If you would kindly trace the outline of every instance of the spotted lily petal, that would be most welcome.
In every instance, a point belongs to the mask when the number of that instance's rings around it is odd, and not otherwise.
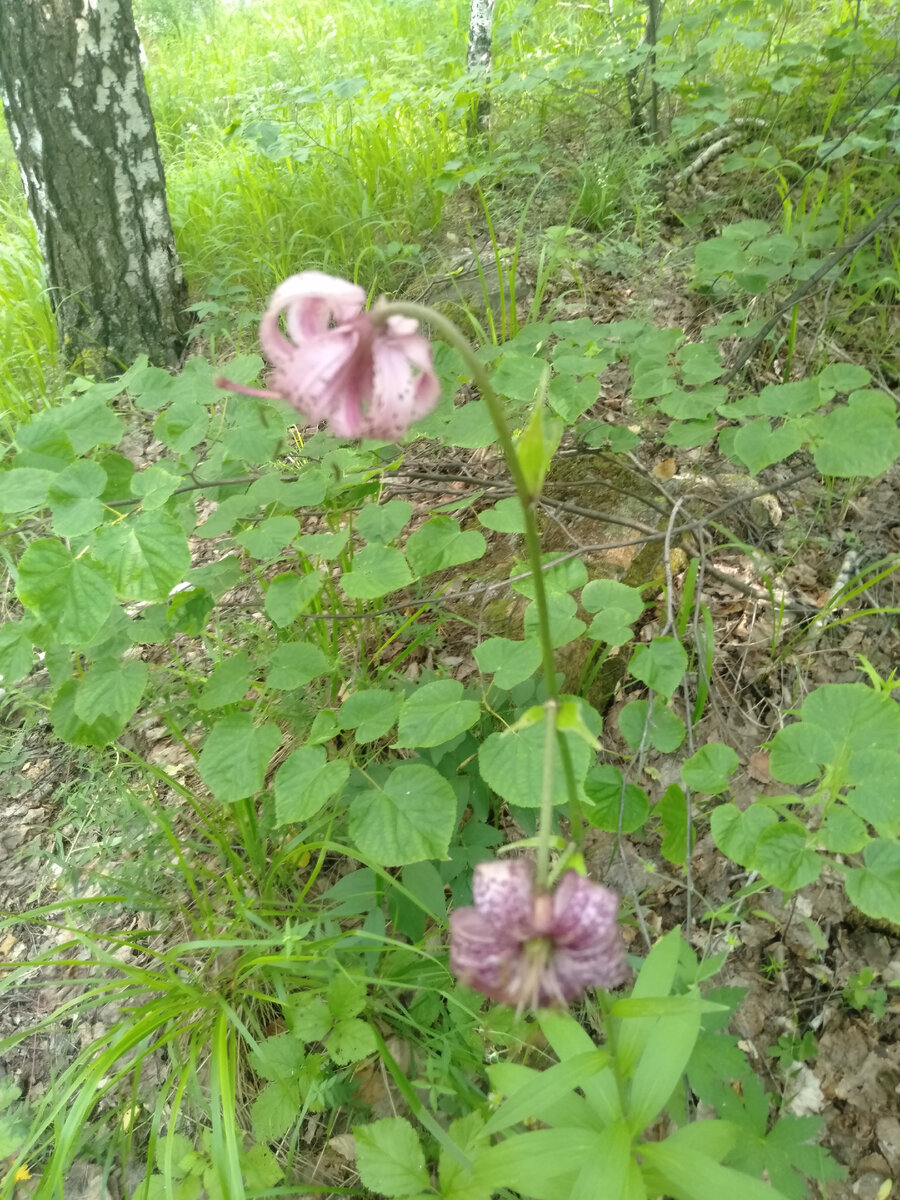
[[[502,999],[520,953],[520,944],[516,939],[507,937],[473,907],[455,910],[450,916],[451,938],[450,965],[453,972],[463,983],[496,999]]]
[[[417,321],[396,315],[379,319],[377,307],[374,314],[365,311],[365,291],[356,285],[312,270],[288,278],[276,290],[260,325],[260,342],[265,353],[274,366],[271,394],[285,399],[313,424],[326,419],[334,432],[343,437],[399,438],[414,421],[430,413],[439,398],[440,386],[433,368],[432,347],[418,332]],[[247,394],[264,394],[257,390],[222,383]]]
[[[534,865],[529,859],[518,858],[478,863],[474,869],[472,886],[474,905],[479,914],[501,935],[522,940],[535,936],[534,915]]]
[[[451,916],[451,967],[464,982],[494,999],[520,1008],[571,1004],[592,987],[617,987],[628,973],[617,923],[618,898],[611,892],[570,870],[553,893],[534,890],[534,866],[525,858],[478,864],[473,875],[473,907],[456,910]]]
[[[557,943],[577,949],[588,946],[598,937],[617,927],[618,898],[614,893],[596,884],[571,869],[564,874],[552,896],[552,935]]]

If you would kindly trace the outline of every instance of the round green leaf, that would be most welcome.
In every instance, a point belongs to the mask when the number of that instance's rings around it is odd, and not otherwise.
[[[625,705],[620,711],[618,719],[619,729],[629,746],[636,749],[643,741],[645,745],[653,747],[664,753],[671,753],[680,747],[686,735],[684,723],[674,712],[659,701],[654,704],[651,715],[649,700],[638,700]]]
[[[691,448],[707,444],[712,440],[715,435],[717,422],[715,416],[705,420],[700,420],[679,422],[673,422],[666,431],[663,437],[664,445],[683,448]]]
[[[454,409],[446,423],[443,432],[443,438],[447,445],[470,449],[481,448],[491,445],[496,439],[497,435],[490,413],[486,405],[471,402]]]
[[[365,857],[383,866],[399,866],[427,859],[442,859],[446,854],[456,820],[456,797],[452,787],[435,769],[423,764],[401,765],[393,770],[382,787],[374,787],[354,796],[349,809],[349,834]]]
[[[801,708],[802,719],[826,729],[836,744],[854,751],[876,750],[881,749],[894,752],[900,749],[900,704],[890,696],[875,691],[863,684],[826,684],[810,694]]]
[[[865,368],[856,364],[836,362],[825,367],[818,377],[820,389],[842,393],[849,393],[857,389],[865,388],[871,380],[871,373]]]
[[[277,826],[306,821],[317,813],[329,798],[341,791],[349,776],[349,763],[344,757],[327,762],[325,749],[320,746],[304,746],[294,751],[279,768],[274,779],[274,790]]]
[[[346,527],[336,532],[332,532],[309,534],[304,534],[295,539],[294,544],[307,555],[327,561],[332,561],[340,555],[347,543],[349,535],[349,531]]]
[[[477,530],[462,531],[458,522],[448,516],[436,516],[427,521],[407,538],[406,551],[409,564],[417,578],[482,557],[486,550],[486,543],[483,535]]]
[[[595,613],[607,609],[612,609],[620,612],[625,623],[631,624],[642,614],[644,605],[640,591],[614,580],[599,579],[588,582],[582,589],[581,600],[583,607],[589,612]]]
[[[258,512],[259,506],[251,498],[248,493],[231,495],[218,502],[218,508],[208,516],[204,522],[196,527],[195,536],[206,538],[218,537],[226,533],[230,533],[236,521],[250,516]]]
[[[342,704],[338,719],[340,729],[354,729],[356,741],[361,744],[371,742],[386,735],[396,722],[403,702],[403,695],[383,689],[370,689],[351,694]]]
[[[823,474],[844,477],[875,477],[890,469],[900,454],[900,436],[892,403],[889,411],[863,401],[855,401],[856,396],[867,396],[869,393],[854,393],[846,407],[840,407],[816,418],[810,432],[821,442],[814,451],[815,466]]]
[[[320,504],[325,497],[327,488],[326,479],[322,469],[318,464],[308,463],[301,468],[298,479],[284,480],[279,472],[268,473],[256,480],[248,490],[247,494],[256,508],[274,503],[289,509],[296,509]]]
[[[362,548],[354,557],[352,570],[342,575],[340,585],[345,594],[354,599],[377,599],[412,582],[413,576],[401,550],[372,543]]]
[[[215,667],[206,682],[197,703],[198,709],[202,712],[207,712],[242,700],[249,689],[252,670],[249,654],[241,652],[225,659]]]
[[[50,487],[57,477],[56,471],[35,468],[21,467],[0,473],[0,512],[11,514],[21,513],[46,504]]]
[[[837,748],[826,730],[811,722],[800,721],[778,730],[771,744],[769,768],[774,778],[796,786],[805,784],[817,778],[823,765],[831,761],[837,753]]]
[[[71,679],[65,682],[55,696],[50,711],[50,722],[58,737],[69,744],[100,747],[110,744],[123,732],[130,714],[123,716],[99,716],[96,721],[89,723],[82,721],[75,711],[75,704],[78,692],[78,681]]]
[[[682,420],[696,420],[705,421],[711,416],[718,405],[727,399],[727,389],[717,385],[704,386],[690,392],[678,389],[670,393],[659,401],[657,406],[665,415]]]
[[[487,528],[498,532],[509,533],[524,533],[525,527],[521,506],[518,500],[514,498],[507,498],[497,502],[492,508],[479,512],[477,516],[479,523]]]
[[[587,635],[591,638],[603,642],[612,647],[616,647],[625,644],[633,638],[634,632],[629,623],[625,611],[618,609],[606,609],[595,615],[587,631]]]
[[[399,716],[398,747],[407,748],[437,746],[449,741],[472,726],[480,717],[480,705],[475,701],[463,699],[463,685],[455,680],[439,680],[420,687],[403,703]]]
[[[538,808],[541,802],[541,782],[543,773],[545,726],[542,718],[533,724],[521,729],[510,729],[490,735],[481,746],[478,757],[479,770],[486,784],[507,802],[523,807]],[[594,753],[576,732],[566,732],[562,736],[566,738],[577,785],[585,779]],[[558,750],[554,755],[551,783],[554,804],[563,804],[567,798],[567,785]],[[592,727],[591,732],[595,734],[600,731]]]
[[[830,807],[818,832],[819,843],[825,849],[838,854],[854,854],[859,852],[872,840],[864,822],[852,811],[841,803]]]
[[[148,680],[148,669],[146,664],[139,660],[122,661],[118,658],[107,658],[95,662],[79,682],[74,705],[76,715],[87,724],[92,724],[102,717],[120,720],[123,724],[129,720],[137,708],[143,695]]]
[[[255,726],[249,712],[226,717],[217,722],[207,737],[198,760],[197,768],[202,780],[220,803],[229,803],[254,795],[263,790],[267,766],[272,756],[281,744],[282,738],[280,730],[273,724]]]
[[[17,594],[23,605],[34,613],[64,645],[79,645],[91,642],[108,619],[115,600],[113,589],[107,577],[94,567],[89,556],[81,555],[76,558],[62,543],[53,539],[37,539],[26,549],[18,564]]]
[[[585,815],[590,824],[599,829],[616,833],[620,827],[620,809],[621,813],[621,832],[629,833],[641,828],[649,815],[650,805],[646,792],[638,786],[629,784],[623,788],[622,772],[612,765],[602,764],[591,769],[584,784],[584,790],[591,804],[585,808]]]
[[[297,1120],[298,1111],[301,1105],[299,1082],[295,1080],[281,1080],[268,1084],[256,1098],[251,1107],[251,1124],[254,1136],[260,1144],[280,1141]]]
[[[499,688],[507,690],[514,688],[532,675],[541,662],[541,647],[536,641],[515,641],[500,637],[488,639],[477,646],[473,653],[480,670],[485,673],[494,675],[494,684]]]
[[[865,783],[870,779],[878,760],[866,759],[866,755],[884,753],[894,756],[900,746],[900,706],[891,697],[879,694],[863,684],[829,684],[819,688],[808,696],[801,709],[801,720],[779,731],[773,739],[769,768],[775,777],[794,784],[809,782],[818,776],[821,767],[837,763],[850,764],[845,779],[848,783]]]
[[[574,373],[556,373],[551,381],[548,392],[548,401],[550,406],[563,420],[567,425],[574,424],[578,417],[597,402],[599,390],[597,375],[598,368],[602,369],[602,360],[585,360],[593,365],[587,378],[574,378]],[[576,366],[569,360],[555,360],[554,367],[558,370],[561,361],[564,368]]]
[[[727,788],[730,775],[736,771],[739,765],[738,756],[732,748],[720,743],[708,743],[682,764],[681,775],[684,783],[695,791],[712,795],[722,792]]]
[[[128,518],[114,525],[104,527],[96,537],[95,556],[108,570],[118,595],[125,600],[166,600],[173,587],[183,579],[192,564],[186,535],[174,516],[164,510],[156,510]]]
[[[685,386],[698,387],[711,382],[721,376],[725,369],[722,364],[718,350],[714,344],[700,342],[696,343],[685,343],[678,352],[677,358],[680,365],[682,379]]]
[[[319,594],[324,584],[324,575],[317,570],[306,574],[282,573],[273,578],[266,592],[265,603],[266,613],[279,628],[289,625],[302,613],[308,611],[315,596]]]
[[[547,596],[547,606],[552,647],[558,648],[571,643],[585,631],[585,623],[575,616],[576,603],[573,597],[565,592],[550,592]],[[539,617],[536,602],[532,601],[526,609],[524,616],[524,635],[528,638],[538,641],[540,637]]]
[[[781,418],[804,415],[822,403],[817,381],[813,378],[779,384],[766,385],[761,391],[757,399],[758,412],[771,416]]]
[[[878,840],[869,844],[864,851],[864,867],[846,871],[846,888],[849,899],[860,911],[873,918],[900,924],[900,845],[895,841]]]
[[[130,484],[133,495],[142,497],[142,507],[147,511],[162,507],[176,489],[183,481],[180,475],[172,472],[166,463],[159,463],[133,474]]]
[[[20,621],[8,621],[0,626],[0,681],[5,682],[7,686],[17,682],[30,672],[34,664],[33,644],[30,633]]]
[[[629,669],[634,676],[649,687],[670,699],[682,679],[687,668],[687,656],[680,642],[671,638],[655,638],[647,645],[640,645],[635,648],[629,664]]]
[[[266,560],[278,557],[285,548],[290,545],[300,530],[300,524],[296,517],[287,514],[266,519],[254,528],[235,535],[235,541],[257,560]]]
[[[822,859],[816,851],[808,846],[808,835],[805,829],[791,822],[779,822],[768,826],[760,835],[754,857],[754,866],[766,881],[786,892],[792,892],[815,881],[821,872]]]
[[[68,437],[53,425],[54,416],[60,410],[50,407],[32,418],[29,424],[20,426],[16,429],[15,442],[19,449],[12,461],[14,469],[31,469],[48,472],[54,476],[76,459],[74,449]],[[8,476],[0,473],[0,495]],[[130,473],[135,469],[129,462]],[[6,510],[1,504],[0,511]]]
[[[281,412],[277,412],[274,407],[257,401],[230,406],[228,413],[229,422],[235,422],[222,436],[222,446],[233,458],[252,467],[262,464],[269,464],[278,457],[282,446],[284,422]],[[228,367],[230,375],[234,368],[235,360],[231,360]]]
[[[764,830],[776,824],[778,819],[773,810],[761,804],[753,804],[743,812],[732,804],[722,804],[711,813],[711,831],[716,844],[729,859],[748,869],[752,867],[759,837]]]
[[[77,398],[53,411],[53,424],[67,436],[76,454],[84,455],[100,444],[115,445],[122,439],[123,421],[109,406],[108,402],[123,389],[115,390],[116,384],[97,384]]]
[[[307,735],[307,745],[321,745],[333,739],[340,731],[335,712],[330,709],[320,709],[317,713]]]
[[[371,502],[363,506],[356,519],[356,530],[365,541],[386,544],[394,540],[408,523],[413,510],[412,504],[407,501],[394,499],[382,504]]]
[[[266,681],[270,687],[280,690],[292,690],[303,687],[317,677],[329,672],[333,666],[332,661],[318,645],[301,642],[291,642],[279,645],[271,655]]]
[[[315,993],[304,992],[295,994],[295,998],[286,1010],[288,1024],[293,1036],[305,1042],[314,1042],[323,1040],[333,1024],[333,1017],[324,997]]]
[[[734,453],[747,467],[751,475],[755,475],[768,466],[786,459],[800,448],[804,439],[804,431],[797,421],[783,424],[774,429],[768,420],[761,418],[742,425],[735,434],[733,444]]]
[[[900,832],[900,812],[894,794],[879,784],[874,786],[863,784],[847,791],[842,797],[843,802],[858,816],[873,827],[883,838],[896,838]]]
[[[366,987],[356,979],[342,974],[335,974],[330,981],[327,990],[327,1002],[329,1010],[334,1020],[340,1020],[357,1016],[362,1013],[366,1005]]]
[[[587,569],[581,559],[571,558],[542,571],[546,593],[570,592],[583,587],[588,577]],[[535,596],[533,579],[529,575],[522,579],[518,579],[511,585],[514,591],[533,600]],[[509,575],[514,576],[530,570],[530,564],[516,560]],[[559,555],[553,552],[541,555],[543,563],[555,562]]]

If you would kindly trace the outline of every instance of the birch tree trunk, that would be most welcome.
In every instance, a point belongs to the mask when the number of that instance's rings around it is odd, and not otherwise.
[[[468,44],[466,66],[478,94],[469,128],[470,136],[486,132],[490,109],[490,100],[486,89],[490,77],[491,65],[493,12],[495,0],[471,0]]]
[[[144,351],[156,365],[174,365],[180,357],[186,328],[186,288],[167,209],[164,175],[139,57],[139,45],[130,0],[0,0],[0,91],[31,217],[36,227],[58,325],[62,358],[86,371],[113,374]]]

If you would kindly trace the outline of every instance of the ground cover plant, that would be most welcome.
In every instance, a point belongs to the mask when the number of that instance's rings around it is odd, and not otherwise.
[[[453,5],[358,6],[154,2],[135,11],[195,322],[180,371],[136,360],[111,380],[63,370],[37,252],[9,161],[3,198],[3,437],[0,494],[3,845],[0,1148],[3,1196],[161,1197],[319,1195],[567,1198],[887,1196],[900,1165],[896,1091],[900,904],[897,664],[898,304],[896,14],[886,5],[652,7],[497,7],[488,108],[465,68],[468,11]]]

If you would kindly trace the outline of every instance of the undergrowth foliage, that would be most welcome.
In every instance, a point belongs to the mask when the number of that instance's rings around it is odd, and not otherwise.
[[[116,381],[57,380],[49,304],[36,285],[35,247],[10,206],[16,262],[0,268],[7,433],[0,459],[0,548],[12,588],[0,634],[0,674],[10,727],[41,728],[109,781],[110,825],[127,831],[120,864],[67,903],[55,898],[20,918],[55,930],[54,948],[3,975],[4,991],[75,981],[54,1011],[3,1045],[102,1013],[104,1018],[42,1096],[0,1087],[0,1158],[5,1196],[32,1170],[38,1198],[57,1196],[76,1157],[141,1162],[126,1191],[135,1200],[281,1194],[307,1177],[302,1129],[309,1116],[349,1110],[361,1185],[376,1196],[486,1200],[506,1189],[535,1200],[587,1200],[602,1192],[613,1198],[789,1197],[842,1173],[819,1145],[820,1119],[778,1112],[728,1028],[743,993],[714,984],[726,953],[698,955],[677,929],[652,939],[636,884],[622,902],[632,981],[613,993],[591,990],[578,1012],[492,1006],[448,971],[449,914],[469,905],[474,868],[511,851],[536,858],[539,891],[584,868],[585,835],[651,832],[691,898],[691,851],[700,830],[758,883],[791,895],[828,873],[866,917],[900,926],[900,819],[894,798],[900,719],[894,684],[863,660],[857,681],[825,684],[799,698],[768,746],[777,796],[738,795],[736,749],[708,738],[704,724],[719,647],[700,584],[711,544],[729,545],[728,509],[667,501],[623,521],[615,545],[655,547],[663,572],[622,580],[598,576],[599,546],[541,553],[537,537],[578,507],[547,495],[547,475],[577,451],[615,480],[649,427],[664,448],[713,450],[743,482],[740,504],[813,474],[840,496],[891,470],[900,458],[896,404],[885,384],[899,260],[889,235],[899,115],[879,63],[891,45],[887,20],[840,14],[824,36],[763,3],[673,12],[650,47],[637,6],[576,11],[542,4],[505,13],[496,31],[490,148],[465,141],[471,82],[459,73],[465,29],[450,18],[433,44],[412,33],[400,52],[374,37],[375,9],[349,19],[311,3],[295,19],[275,10],[279,50],[235,59],[238,37],[258,37],[252,12],[204,3],[143,5],[151,90],[187,273],[207,291],[195,305],[194,353],[176,376],[138,359]],[[301,437],[255,351],[256,304],[298,264],[345,273],[371,290],[429,291],[429,238],[455,203],[487,230],[488,255],[474,259],[484,303],[463,313],[481,344],[474,353],[442,312],[395,306],[431,325],[441,400],[404,440],[346,444],[325,430]],[[702,327],[566,316],[560,300],[591,272],[627,273],[646,249],[664,203],[689,241],[672,255],[712,314]],[[593,147],[580,110],[593,101],[625,105],[652,76],[664,140],[633,128],[613,147]],[[808,296],[823,294],[844,331],[872,317],[869,366],[819,359],[799,315]],[[546,202],[534,177],[577,121],[586,154],[553,182],[565,219],[530,246],[530,214]],[[597,416],[598,376],[617,371],[641,420],[634,428]],[[201,101],[184,102],[179,80],[205,21],[212,30]],[[477,493],[450,497],[441,462],[452,451],[478,452]],[[630,696],[617,720],[629,758],[604,755],[604,678]],[[451,620],[470,633],[476,671],[457,679],[443,645]],[[440,498],[425,513],[403,495],[420,458],[433,466]],[[778,359],[773,381],[758,389],[742,382],[741,367],[762,347]],[[711,162],[741,205],[686,191]],[[847,988],[847,1004],[876,1012],[886,994],[869,974]],[[649,750],[671,757],[667,786],[651,791],[642,767]],[[841,593],[846,601],[896,569],[896,560],[872,564]],[[530,309],[517,302],[519,257],[537,262]],[[499,212],[523,194],[511,251],[501,243]],[[384,1117],[370,1099],[382,1079],[402,1104]],[[249,394],[221,391],[220,372]],[[734,916],[705,912],[711,930]]]
[[[397,444],[341,445],[322,432],[297,445],[290,412],[277,401],[218,392],[210,363],[194,357],[177,378],[140,360],[115,383],[86,385],[77,396],[20,424],[0,478],[0,511],[20,524],[5,541],[22,613],[0,626],[0,667],[6,687],[32,676],[37,646],[44,669],[18,693],[18,704],[45,706],[55,735],[76,747],[130,746],[129,758],[182,797],[218,865],[261,899],[250,938],[239,898],[231,897],[237,938],[221,938],[219,912],[185,914],[196,938],[155,955],[144,936],[122,940],[139,964],[112,973],[113,949],[89,938],[93,1004],[139,1005],[68,1070],[32,1125],[31,1151],[60,1119],[47,1178],[64,1171],[99,1092],[136,1069],[128,1054],[166,1047],[180,1063],[179,1099],[210,1038],[215,1049],[210,1160],[197,1148],[176,1168],[177,1140],[159,1150],[176,1179],[200,1181],[214,1161],[235,1190],[255,1177],[234,1129],[234,1066],[240,1058],[265,1082],[250,1110],[258,1169],[281,1175],[265,1146],[287,1134],[300,1112],[325,1108],[349,1085],[348,1069],[385,1049],[382,1027],[403,1027],[403,1004],[382,997],[405,978],[461,1036],[479,1008],[422,941],[426,928],[446,925],[446,893],[461,902],[470,868],[497,846],[496,809],[504,802],[527,831],[544,801],[567,811],[571,843],[552,835],[564,865],[586,828],[633,831],[651,819],[651,798],[618,767],[596,762],[603,717],[582,695],[556,696],[560,680],[537,675],[546,650],[535,582],[542,580],[551,653],[583,638],[601,658],[627,647],[647,603],[640,588],[590,576],[581,556],[513,563],[510,586],[527,600],[520,631],[483,639],[474,651],[481,678],[467,685],[431,669],[414,682],[398,668],[422,631],[435,604],[460,599],[488,545],[481,527],[516,531],[533,515],[502,501],[472,517],[449,503],[410,530],[411,504],[382,496],[405,457]],[[504,1185],[537,1197],[588,1194],[600,1151],[619,1195],[772,1194],[757,1176],[763,1165],[784,1195],[799,1195],[794,1169],[827,1173],[827,1159],[800,1152],[813,1126],[767,1130],[766,1101],[745,1087],[742,1104],[707,1077],[698,1056],[731,1007],[701,992],[717,961],[698,962],[674,931],[647,957],[629,998],[602,1001],[603,1051],[571,1016],[547,1014],[540,1023],[560,1063],[542,1074],[511,1065],[488,1072],[504,1103],[488,1118],[476,1107],[444,1130],[411,1092],[410,1107],[440,1147],[440,1195],[481,1197]],[[739,808],[726,798],[738,756],[717,742],[691,748],[704,705],[702,605],[686,588],[670,630],[623,653],[644,694],[623,708],[619,726],[638,755],[649,745],[677,756],[681,772],[658,806],[667,858],[685,865],[692,821],[708,813],[720,849],[788,894],[817,878],[826,860],[843,873],[851,900],[869,916],[900,922],[898,825],[885,783],[900,744],[900,716],[890,681],[821,686],[772,742],[771,773],[786,785],[816,788]],[[730,418],[718,434],[722,452],[753,472],[801,449],[833,477],[878,473],[900,456],[900,434],[866,370],[840,366],[748,396],[725,389],[715,345],[634,321],[599,326],[583,319],[529,324],[480,367],[519,434],[513,455],[535,501],[563,435],[622,454],[633,438],[590,417],[598,363],[626,362],[639,397],[670,418],[666,439],[681,445],[714,413]],[[411,1125],[395,1117],[357,1129],[360,1172],[369,1188],[392,1197],[428,1190],[426,1159]],[[437,352],[444,399],[416,431],[439,446],[491,447],[496,434],[486,402],[453,403],[464,369],[457,349]],[[185,783],[140,759],[134,721],[159,720],[192,756]],[[696,1094],[715,1103],[721,1119],[694,1124],[670,1105],[685,1072]],[[138,471],[118,447],[127,428],[160,440],[165,453]],[[359,864],[315,905],[308,898],[313,879],[335,853]],[[202,890],[176,822],[158,824],[198,899]],[[668,1104],[679,1130],[661,1143],[641,1138]],[[229,363],[231,376],[251,386],[263,363],[252,355]],[[242,833],[238,850],[218,827],[217,806]],[[672,511],[667,537],[697,528]],[[518,1130],[524,1115],[541,1117],[546,1130]]]

